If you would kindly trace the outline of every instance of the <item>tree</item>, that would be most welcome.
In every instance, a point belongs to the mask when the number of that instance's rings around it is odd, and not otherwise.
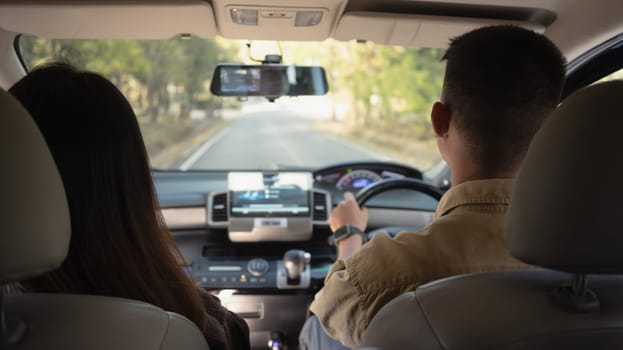
[[[48,60],[59,60],[71,63],[80,68],[96,71],[113,81],[137,109],[145,104],[144,113],[151,122],[164,117],[181,118],[190,115],[190,110],[202,108],[211,116],[216,108],[220,108],[222,99],[212,96],[206,88],[219,61],[246,61],[248,57],[242,41],[225,40],[220,38],[208,39],[126,40],[52,40],[23,36],[20,40],[21,54],[30,67]],[[321,65],[325,67],[331,83],[329,94],[342,101],[350,101],[350,119],[357,124],[369,126],[388,132],[405,134],[422,139],[432,138],[428,117],[431,104],[440,95],[443,79],[444,64],[440,62],[443,50],[379,45],[368,42],[339,42],[332,39],[319,43],[282,42],[284,64]],[[278,45],[270,45],[270,54],[278,51]],[[170,108],[174,103],[177,109]],[[175,110],[175,115],[168,113]]]
[[[236,53],[232,45],[224,45],[222,41],[215,39],[203,39],[195,38],[184,40],[177,38],[166,40],[86,40],[46,39],[23,35],[20,39],[20,51],[29,68],[50,61],[58,61],[70,63],[78,68],[95,71],[111,80],[126,96],[134,106],[142,106],[142,99],[146,100],[146,113],[150,120],[154,121],[163,114],[167,114],[172,98],[177,98],[180,105],[177,117],[186,116],[196,103],[197,95],[204,92],[207,81],[211,78],[215,65],[221,60],[230,60]],[[205,106],[213,106],[217,104],[211,96],[201,103]],[[176,87],[179,96],[172,96],[169,90],[170,85]],[[130,82],[137,82],[139,87],[133,87]],[[144,93],[131,90],[144,89]]]

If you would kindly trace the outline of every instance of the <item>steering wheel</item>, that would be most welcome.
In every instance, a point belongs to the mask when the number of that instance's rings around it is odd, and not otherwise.
[[[399,178],[397,179],[387,179],[372,184],[360,190],[355,196],[356,200],[360,207],[362,206],[373,197],[379,194],[390,190],[399,189],[407,189],[417,191],[425,194],[439,201],[443,195],[443,191],[436,187],[421,180],[410,178]],[[373,238],[377,234],[381,232],[386,232],[393,238],[398,232],[407,231],[417,231],[423,227],[409,226],[394,226],[376,229],[367,233],[368,240]]]

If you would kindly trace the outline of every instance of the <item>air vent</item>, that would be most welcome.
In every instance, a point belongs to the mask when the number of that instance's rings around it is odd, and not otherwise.
[[[313,221],[318,222],[327,222],[328,218],[327,197],[327,194],[319,192],[313,192]]]
[[[211,218],[212,222],[228,222],[227,197],[227,193],[221,193],[219,194],[215,194],[212,199],[212,205]]]

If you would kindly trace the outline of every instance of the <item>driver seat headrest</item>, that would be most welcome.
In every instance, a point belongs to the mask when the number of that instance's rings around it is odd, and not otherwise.
[[[13,96],[0,89],[0,110],[2,114],[0,121],[0,203],[0,221],[2,225],[0,236],[0,285],[28,278],[48,271],[60,266],[67,254],[70,240],[70,216],[66,196],[61,178],[53,158],[41,133],[30,115]]]
[[[553,112],[533,139],[518,176],[508,213],[507,239],[512,255],[527,263],[553,269],[575,273],[623,273],[623,236],[620,217],[623,204],[623,158],[620,150],[623,137],[623,116],[621,110],[621,100],[623,96],[623,81],[612,81],[587,87],[571,95]]]

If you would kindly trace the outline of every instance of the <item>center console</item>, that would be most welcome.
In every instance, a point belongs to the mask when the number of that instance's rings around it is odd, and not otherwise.
[[[193,262],[191,275],[193,279],[202,287],[208,289],[304,289],[310,286],[312,276],[311,271],[311,253],[302,250],[293,249],[286,251],[282,259],[268,260],[262,258],[253,258],[249,260],[243,259],[231,260],[205,259]]]
[[[265,348],[270,343],[273,349],[277,343],[296,349],[299,333],[307,314],[308,305],[319,288],[335,257],[335,249],[326,243],[330,232],[327,224],[332,202],[329,193],[323,190],[313,189],[313,178],[311,172],[295,171],[280,171],[260,172],[242,171],[227,173],[227,187],[221,192],[211,191],[206,198],[208,231],[200,253],[195,251],[189,272],[198,285],[217,294],[223,305],[245,318],[250,328],[251,343],[254,349]]]
[[[336,249],[326,242],[331,235],[328,220],[333,203],[342,197],[335,184],[347,173],[355,181],[359,173],[352,174],[346,166],[339,169],[321,172],[289,171],[263,171],[155,173],[161,206],[168,212],[167,223],[170,217],[185,225],[171,226],[179,250],[192,265],[185,269],[199,285],[219,297],[223,305],[244,317],[250,328],[252,349],[266,349],[268,344],[283,344],[291,348],[296,348],[299,332],[307,316],[309,305],[315,294],[323,285],[323,281],[336,258]],[[419,202],[411,197],[397,196],[381,205],[372,221],[381,226],[408,220],[429,221],[433,213],[382,209],[383,205],[410,208],[403,204],[408,200]],[[171,214],[183,216],[180,220]],[[315,182],[310,185],[312,175]]]
[[[256,172],[248,171],[227,173],[227,191],[212,193],[208,199],[208,218],[211,226],[226,229],[227,240],[214,251],[204,251],[201,259],[194,259],[191,272],[193,279],[206,289],[277,289],[281,290],[310,288],[312,278],[313,257],[315,265],[324,264],[334,257],[327,257],[327,250],[333,254],[333,249],[327,245],[328,214],[331,207],[329,194],[323,191],[312,190],[313,181],[311,172],[294,171]],[[224,246],[230,247],[229,253],[217,250]],[[316,274],[322,274],[319,268],[315,268]],[[301,251],[299,247],[304,247],[306,251]]]

